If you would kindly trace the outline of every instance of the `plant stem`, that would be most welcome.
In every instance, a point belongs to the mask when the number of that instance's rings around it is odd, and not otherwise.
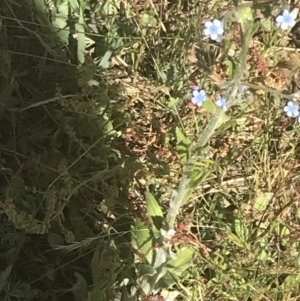
[[[201,157],[201,150],[208,142],[213,135],[217,127],[221,125],[223,118],[224,112],[222,108],[218,108],[198,138],[196,143],[191,150],[190,155],[184,168],[182,177],[177,190],[172,192],[170,200],[170,206],[166,218],[169,228],[174,228],[174,224],[179,211],[180,207],[185,204],[188,200],[192,192],[192,188],[190,188],[190,181],[189,172],[193,166]],[[236,103],[238,91],[244,76],[246,68],[247,55],[252,35],[252,21],[248,21],[241,25],[244,33],[243,38],[243,44],[240,55],[239,60],[240,63],[237,68],[233,79],[228,87],[228,91],[226,94],[228,108]]]

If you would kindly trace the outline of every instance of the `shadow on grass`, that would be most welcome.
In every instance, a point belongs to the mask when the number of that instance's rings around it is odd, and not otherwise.
[[[21,7],[5,1],[6,5],[1,12],[4,19],[1,35],[1,69],[0,88],[1,98],[0,117],[1,139],[0,151],[1,157],[1,217],[1,252],[0,267],[2,273],[1,291],[6,300],[97,300],[109,300],[116,291],[120,290],[121,282],[127,277],[129,286],[134,284],[133,256],[130,249],[132,216],[127,198],[127,191],[134,174],[140,167],[135,158],[123,153],[122,131],[127,118],[121,108],[111,104],[109,89],[92,59],[87,59],[83,67],[79,69],[74,65],[68,63],[73,54],[67,49],[59,48],[58,40],[52,35],[40,35],[41,28],[34,22],[37,16],[28,6]]]

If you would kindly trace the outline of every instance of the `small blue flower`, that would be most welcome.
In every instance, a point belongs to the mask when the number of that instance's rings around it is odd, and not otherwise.
[[[203,102],[205,102],[206,98],[207,98],[206,93],[204,90],[199,90],[199,86],[198,89],[196,89],[194,88],[192,100],[192,103],[198,106],[202,106]]]
[[[287,116],[290,117],[298,117],[300,113],[299,112],[298,106],[293,103],[292,101],[291,102],[290,100],[284,108],[284,112],[286,112]]]
[[[226,103],[226,99],[221,97],[219,94],[216,99],[216,104],[218,107],[222,107],[225,112],[227,110]]]
[[[295,20],[297,16],[297,14],[293,12],[289,12],[289,11],[285,9],[282,14],[276,17],[276,25],[282,29],[283,30],[287,30],[290,26],[291,28],[295,26],[296,22]]]
[[[212,21],[206,21],[205,24],[204,34],[205,36],[209,36],[211,39],[212,40],[219,42],[221,41],[220,37],[224,32],[224,28],[223,30],[222,23],[218,20],[216,19]]]

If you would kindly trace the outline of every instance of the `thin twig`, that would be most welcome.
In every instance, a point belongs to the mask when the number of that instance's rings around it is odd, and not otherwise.
[[[55,97],[44,100],[30,105],[24,108],[18,109],[14,109],[11,111],[17,111],[19,112],[34,108],[51,103],[57,101],[63,97],[65,99],[74,97],[75,95],[70,94],[70,95],[59,96],[55,96]]]

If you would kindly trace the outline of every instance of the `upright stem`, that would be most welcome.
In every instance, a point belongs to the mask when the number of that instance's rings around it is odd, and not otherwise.
[[[170,206],[167,215],[167,221],[169,228],[174,228],[174,224],[180,208],[188,199],[192,192],[189,184],[190,184],[189,172],[193,166],[201,157],[201,153],[199,152],[208,142],[213,135],[217,127],[222,123],[224,112],[221,108],[217,108],[216,112],[212,116],[210,120],[198,138],[196,144],[191,150],[189,158],[184,168],[182,177],[177,190],[172,192],[170,200]],[[247,55],[252,35],[252,21],[248,21],[242,24],[242,31],[245,33],[242,40],[243,44],[239,58],[239,62],[234,78],[230,83],[226,94],[227,104],[229,107],[237,103],[237,95],[246,70]]]

